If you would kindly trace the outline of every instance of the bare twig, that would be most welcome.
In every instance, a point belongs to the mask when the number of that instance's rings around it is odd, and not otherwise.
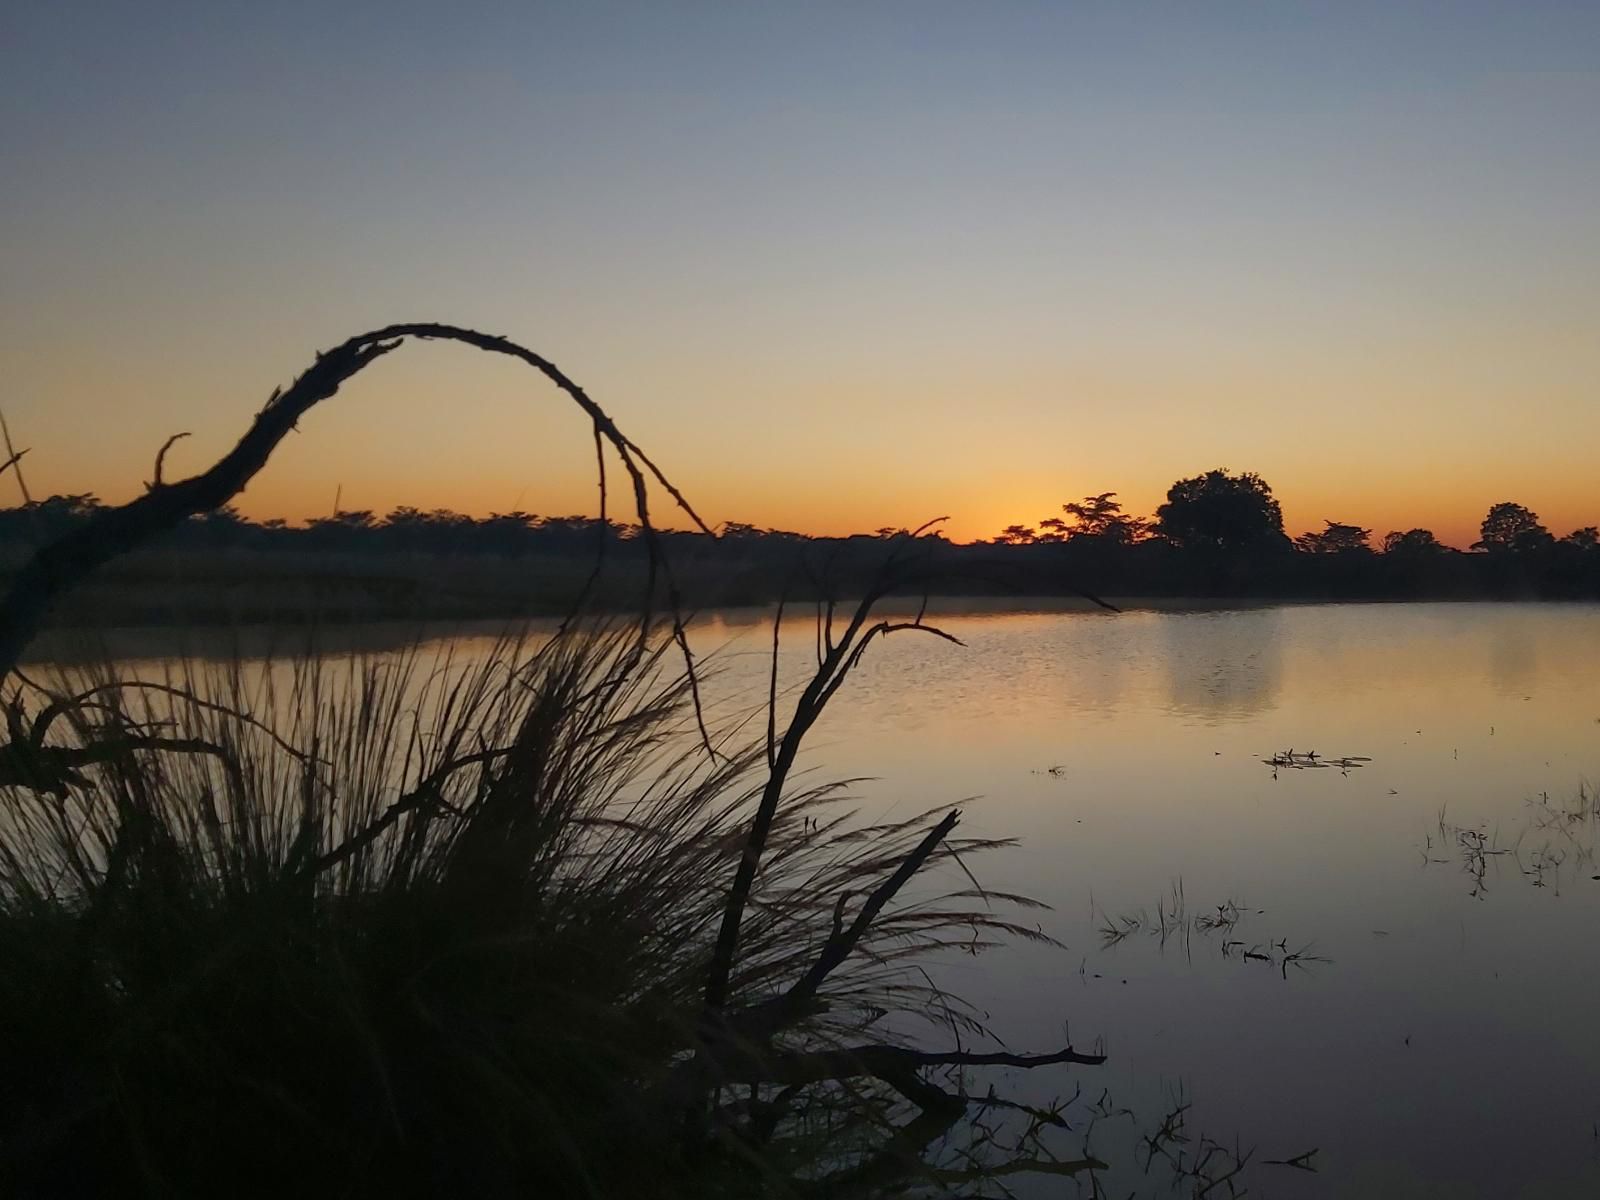
[[[12,441],[8,423],[2,410],[0,410],[0,437],[3,441],[5,451],[9,458],[8,466],[14,470],[24,505],[32,506],[32,499],[20,466],[20,459],[28,450],[17,451]]]
[[[310,861],[306,869],[307,875],[316,875],[347,860],[371,844],[405,815],[422,808],[443,806],[439,791],[452,774],[470,766],[494,762],[514,752],[515,746],[483,750],[453,758],[433,771],[410,791],[399,797],[374,820],[339,845]]]
[[[164,486],[163,473],[164,462],[168,452],[177,441],[192,435],[186,431],[171,435],[163,444],[156,457],[154,466],[152,482],[147,485],[147,490],[155,490]]]

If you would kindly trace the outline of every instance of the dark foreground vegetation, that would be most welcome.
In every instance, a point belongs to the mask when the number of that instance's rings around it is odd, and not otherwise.
[[[152,689],[90,672],[13,703],[14,734],[39,748],[31,760],[12,746],[0,854],[0,989],[7,1067],[0,1093],[4,1189],[10,1195],[868,1195],[894,1180],[970,1185],[1022,1154],[922,1163],[920,1153],[967,1111],[954,1071],[991,1061],[1023,1065],[1100,1061],[1067,1049],[1039,1058],[962,1054],[951,1037],[979,1038],[978,1022],[915,967],[942,944],[986,945],[996,933],[1037,936],[1005,919],[1022,901],[969,886],[903,889],[915,872],[986,848],[955,836],[956,813],[941,811],[883,826],[853,818],[837,786],[789,786],[782,776],[799,736],[747,736],[736,719],[700,733],[689,679],[666,630],[641,648],[636,630],[572,630],[538,647],[508,641],[492,662],[454,673],[412,654],[342,670],[310,657],[269,667],[235,664]],[[764,795],[774,800],[730,955],[719,959],[719,937]]]
[[[356,663],[298,656],[130,680],[105,667],[38,675],[15,665],[52,608],[104,563],[238,493],[301,414],[374,358],[416,337],[445,338],[528,361],[581,404],[633,480],[648,569],[675,596],[673,569],[650,528],[644,478],[661,474],[568,379],[515,344],[444,326],[403,326],[350,340],[271,400],[235,450],[202,476],[165,484],[49,543],[22,567],[0,604],[5,740],[0,746],[0,1050],[0,1191],[7,1195],[650,1196],[851,1196],[915,1190],[968,1195],[1019,1171],[1082,1176],[1103,1164],[1050,1142],[1066,1126],[1057,1110],[1028,1108],[973,1084],[972,1071],[1101,1063],[1067,1045],[1036,1056],[986,1049],[981,1021],[936,985],[923,962],[950,945],[975,954],[999,936],[1045,936],[1010,917],[1029,902],[978,886],[965,860],[1000,843],[958,838],[951,808],[880,825],[843,808],[843,789],[794,777],[804,738],[870,646],[899,633],[939,634],[920,618],[878,618],[877,602],[927,576],[923,539],[894,538],[859,604],[818,614],[816,672],[791,690],[779,678],[752,713],[708,711],[675,605],[611,627],[575,615],[543,643],[512,640],[470,671],[408,655]],[[1226,1183],[1242,1164],[1211,1151],[1174,1169]]]
[[[887,529],[848,538],[816,538],[734,524],[709,532],[656,530],[646,539],[640,525],[580,516],[542,517],[516,511],[478,519],[448,511],[342,512],[295,528],[281,521],[252,522],[225,506],[187,518],[150,545],[114,562],[63,602],[55,619],[65,625],[97,625],[109,611],[124,624],[213,623],[526,616],[564,613],[582,596],[592,606],[625,612],[643,603],[653,560],[668,555],[681,602],[698,609],[863,593],[890,540],[908,531]],[[1467,553],[1443,545],[1426,529],[1390,532],[1375,547],[1370,530],[1335,522],[1291,540],[1269,489],[1258,477],[1217,471],[1176,483],[1153,521],[1129,517],[1109,492],[1063,506],[1064,516],[1004,530],[992,541],[956,545],[932,528],[919,535],[934,562],[922,585],[944,596],[1073,596],[1087,580],[1102,594],[1125,597],[1315,599],[1600,599],[1600,539],[1590,527],[1557,539],[1527,509],[1512,503],[1496,505],[1483,522],[1482,539]],[[60,496],[0,511],[0,571],[14,571],[36,545],[83,528],[107,508],[91,496]]]

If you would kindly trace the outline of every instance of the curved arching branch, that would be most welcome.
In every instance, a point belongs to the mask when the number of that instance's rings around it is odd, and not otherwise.
[[[509,339],[457,326],[434,323],[406,323],[359,334],[321,355],[286,391],[275,391],[236,446],[205,472],[170,484],[157,481],[146,493],[125,504],[102,511],[74,531],[37,551],[19,572],[0,604],[0,676],[11,671],[56,600],[106,563],[193,516],[221,508],[245,488],[304,414],[336,393],[341,385],[380,357],[400,347],[408,339],[447,340],[516,359],[536,369],[569,396],[590,417],[596,436],[611,444],[632,481],[637,516],[655,564],[658,548],[649,513],[649,484],[653,478],[701,531],[712,531],[660,469],[579,386],[550,361]]]

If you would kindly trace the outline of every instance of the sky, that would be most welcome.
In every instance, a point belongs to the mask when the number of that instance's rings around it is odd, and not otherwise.
[[[1057,513],[1062,502],[1114,489],[1134,513],[1150,513],[1173,481],[1217,466],[1259,472],[1280,498],[1291,535],[1333,519],[1384,531],[1422,525],[1463,546],[1492,502],[1524,502],[1558,534],[1600,520],[1600,7],[1592,3],[573,3],[72,3],[5,0],[0,28],[0,398],[33,491],[137,495],[166,436],[189,431],[168,457],[168,477],[199,470],[230,446],[268,395],[347,335],[398,321],[440,320],[509,335],[552,359],[590,391],[708,517],[829,535],[947,516],[961,540]],[[399,505],[557,514],[595,511],[592,448],[582,417],[542,379],[461,347],[425,345],[388,356],[311,414],[240,500],[255,518]]]

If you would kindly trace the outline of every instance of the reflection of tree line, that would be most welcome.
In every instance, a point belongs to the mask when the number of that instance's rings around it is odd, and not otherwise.
[[[936,590],[952,593],[1065,594],[1085,587],[1102,594],[1147,595],[1330,597],[1600,596],[1600,533],[1591,525],[1557,538],[1526,507],[1505,501],[1490,508],[1471,553],[1444,546],[1429,529],[1390,531],[1374,546],[1371,529],[1334,521],[1292,538],[1285,533],[1280,505],[1260,475],[1216,470],[1176,482],[1150,519],[1128,514],[1112,491],[1089,496],[1032,525],[1009,525],[991,540],[955,545],[935,530],[922,535],[943,555],[946,572]],[[169,550],[334,556],[353,562],[390,556],[588,558],[604,546],[616,568],[648,557],[636,526],[585,516],[542,516],[517,510],[478,518],[446,509],[397,508],[383,516],[368,510],[337,511],[295,526],[281,520],[254,521],[227,507],[186,521],[166,542]],[[701,603],[755,602],[851,586],[858,566],[884,541],[906,531],[888,527],[844,538],[820,538],[729,521],[715,539],[702,532],[656,531],[659,542],[670,543]],[[0,511],[0,546],[20,551],[79,527],[104,507],[95,496],[82,494],[51,497]]]
[[[1238,718],[1266,711],[1276,703],[1283,678],[1281,613],[1273,608],[1240,613],[1188,614],[1163,623],[1166,644],[1162,659],[1167,678],[1169,702],[1173,711],[1213,718]],[[1203,636],[1196,636],[1195,623],[1204,623]]]

